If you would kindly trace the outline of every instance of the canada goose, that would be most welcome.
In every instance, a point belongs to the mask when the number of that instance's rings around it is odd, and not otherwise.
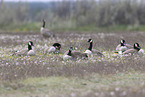
[[[43,20],[43,24],[40,30],[41,33],[43,37],[47,38],[48,37],[54,37],[54,34],[47,29],[45,29],[45,20]]]
[[[123,52],[123,54],[129,54],[129,52],[132,56],[134,54],[143,55],[144,54],[144,50],[142,49],[141,48],[138,43],[134,43],[134,46],[133,47],[135,48],[129,49]]]
[[[48,47],[46,47],[44,51],[46,53],[44,54],[49,53],[59,53],[61,48],[61,44],[57,43],[54,43],[52,46]]]
[[[88,57],[86,53],[83,53],[79,51],[72,51],[73,49],[73,47],[70,47],[69,51],[68,51],[64,53],[63,58],[64,60],[64,57],[69,56],[71,56],[71,59],[84,59],[88,58]]]
[[[95,49],[92,49],[93,44],[93,40],[91,39],[89,39],[88,42],[90,43],[89,47],[84,53],[88,54],[89,55],[93,54],[94,55],[100,56],[100,57],[104,56],[101,52]]]
[[[73,48],[71,46],[68,52],[65,52],[67,53],[63,55],[63,60],[67,60],[72,59],[72,54],[71,53]]]
[[[16,51],[14,54],[21,56],[24,55],[34,56],[35,55],[34,46],[32,41],[29,41],[28,43],[28,47],[25,49],[19,50],[21,51]]]
[[[120,42],[120,43],[116,48],[117,51],[122,51],[121,52],[121,53],[127,50],[128,49],[134,47],[130,45],[125,43],[125,40],[122,39]],[[117,52],[117,53],[118,53],[119,52]]]

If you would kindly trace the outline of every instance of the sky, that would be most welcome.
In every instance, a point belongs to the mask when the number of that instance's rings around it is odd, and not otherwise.
[[[26,2],[24,1],[29,2],[39,2],[37,1],[41,2],[39,1],[43,2],[54,1],[62,1],[60,0],[3,0],[6,1],[12,1],[15,2],[22,1]],[[64,0],[67,1],[72,1],[70,0]]]

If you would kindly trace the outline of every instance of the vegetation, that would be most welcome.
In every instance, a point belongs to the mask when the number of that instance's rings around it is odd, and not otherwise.
[[[120,56],[114,53],[116,47],[119,43],[121,39],[125,39],[127,44],[128,43],[132,45],[137,42],[138,42],[143,49],[145,49],[144,40],[145,42],[145,32],[144,34],[145,29],[144,25],[145,23],[144,19],[145,15],[145,0],[97,0],[99,1],[91,0],[93,1],[88,0],[69,1],[64,0],[63,2],[34,3],[28,3],[20,2],[16,3],[8,2],[1,3],[0,8],[0,70],[0,97],[26,97],[24,96],[33,97],[31,96],[39,97],[111,97],[143,97],[145,94],[145,56]],[[78,50],[83,52],[87,49],[89,45],[87,41],[90,38],[92,38],[94,42],[93,47],[103,53],[105,57],[100,57],[94,56],[84,60],[73,60],[63,61],[62,57],[64,53],[68,50],[70,46],[74,46],[74,50]],[[19,56],[13,55],[13,52],[24,48],[29,40],[33,41],[35,48],[36,52],[36,56]],[[61,53],[59,54],[44,54],[44,50],[47,44],[49,46],[55,42],[59,42],[62,46]],[[43,38],[40,34],[40,28],[42,24],[42,19],[45,19],[47,22],[47,28],[54,31],[55,37],[47,38]]]
[[[38,25],[40,26],[42,19],[46,19],[47,21],[48,28],[52,30],[58,30],[56,31],[63,30],[78,30],[85,31],[83,30],[93,31],[95,30],[99,32],[104,30],[108,31],[108,27],[110,30],[114,30],[111,28],[115,28],[119,30],[125,30],[130,31],[135,30],[144,31],[144,26],[143,26],[145,23],[144,19],[145,15],[144,13],[145,5],[145,1],[143,0],[116,0],[118,1],[111,0],[97,1],[93,0],[89,1],[66,1],[58,2],[38,3],[31,3],[17,2],[19,3],[5,2],[2,7],[2,3],[1,5],[0,16],[0,29],[4,31],[7,30],[12,30],[14,31],[18,29],[21,30],[26,31],[24,30],[29,31],[38,30]],[[33,25],[32,27],[26,26],[24,25]]]
[[[110,96],[121,97],[123,96],[128,97],[134,97],[138,96],[143,97],[144,93],[142,88],[144,88],[145,87],[141,85],[144,83],[144,75],[139,73],[119,73],[116,75],[109,75],[109,79],[106,75],[101,76],[96,74],[93,74],[84,78],[73,77],[71,78],[62,77],[58,76],[46,78],[47,77],[35,78],[28,78],[28,79],[15,82],[7,84],[6,82],[0,84],[3,84],[3,87],[0,87],[1,91],[0,93],[2,93],[7,96],[31,96],[35,96],[42,97],[40,96],[59,97],[61,96],[66,97],[74,97],[72,96],[86,97],[90,96],[97,97],[112,97]],[[103,93],[101,92],[102,90],[103,92]]]
[[[1,57],[0,58],[0,63],[1,61],[0,68],[0,96],[6,97],[9,96],[42,96],[57,97],[61,96],[66,97],[71,97],[75,96],[84,97],[93,96],[102,97],[115,96],[119,97],[126,96],[130,97],[143,96],[145,93],[144,91],[145,87],[144,73],[145,67],[144,56],[141,57],[137,56],[126,56],[122,57],[115,54],[115,48],[123,37],[127,43],[132,44],[135,42],[139,42],[142,48],[145,49],[144,40],[145,42],[145,34],[140,32],[130,33],[132,32],[127,32],[122,34],[122,32],[114,33],[100,33],[96,34],[95,32],[90,34],[91,33],[81,33],[71,32],[71,34],[68,32],[64,32],[60,33],[54,32],[56,36],[53,38],[44,39],[39,33],[30,32],[32,33],[22,33],[16,32],[14,33],[1,33],[0,38],[0,46],[1,44],[0,53]],[[79,50],[83,52],[84,50],[88,48],[89,43],[87,42],[88,38],[92,38],[94,41],[94,48],[99,50],[106,56],[101,58],[96,56],[91,57],[87,60],[82,60],[72,61],[74,60],[64,61],[62,59],[63,53],[68,50],[70,46],[73,46],[75,50]],[[25,47],[30,39],[34,42],[36,52],[36,56],[18,56],[12,55],[14,50],[19,50]],[[58,42],[62,44],[61,54],[44,54],[45,45],[51,45],[55,42]]]

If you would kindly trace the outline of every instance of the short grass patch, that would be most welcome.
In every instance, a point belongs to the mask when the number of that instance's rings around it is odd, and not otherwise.
[[[87,97],[87,95],[91,93],[92,97],[94,95],[96,95],[96,93],[101,93],[101,91],[110,95],[119,95],[118,92],[123,93],[123,91],[126,91],[126,95],[127,97],[129,90],[130,92],[134,92],[141,91],[145,86],[145,77],[144,72],[138,72],[132,71],[128,73],[119,73],[111,75],[101,75],[95,74],[87,75],[82,78],[76,77],[68,77],[56,76],[48,77],[32,78],[28,78],[23,80],[19,80],[9,83],[11,82],[1,82],[1,88],[0,86],[1,92],[1,94],[6,96],[7,94],[12,95],[20,95],[21,93],[21,96],[27,95],[31,96],[36,95],[40,96],[45,95],[49,95],[49,97],[53,97],[57,95],[58,96],[62,96],[67,97],[68,95],[71,96],[72,94],[81,97],[85,96],[86,97]],[[109,93],[114,93],[112,94]]]

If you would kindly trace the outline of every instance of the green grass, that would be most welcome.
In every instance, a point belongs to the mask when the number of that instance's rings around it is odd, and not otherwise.
[[[101,27],[92,25],[84,26],[81,27],[77,26],[76,25],[74,22],[68,21],[69,22],[65,22],[50,24],[46,25],[46,29],[47,28],[53,31],[61,32],[65,31],[69,31],[82,32],[80,31],[87,32],[106,32],[117,31],[115,32],[122,31],[145,31],[145,26],[143,25],[138,26],[130,25],[117,25],[111,26],[105,27],[107,26]],[[33,23],[29,23],[17,24],[2,26],[0,28],[1,29],[0,32],[5,31],[20,32],[35,31],[40,31],[41,23],[35,22]]]
[[[40,29],[41,24],[39,23],[35,23],[37,22],[33,23],[28,23],[18,24],[8,25],[1,27],[1,31],[0,29],[1,32],[5,31],[3,32],[7,31],[10,32],[8,31],[13,32],[21,32],[34,31],[39,31]]]
[[[128,90],[128,88],[131,88],[131,92],[135,92],[139,90],[143,87],[145,87],[145,84],[143,84],[145,81],[145,76],[143,72],[142,73],[133,71],[132,71],[128,73],[119,73],[111,75],[101,75],[95,74],[87,75],[83,78],[73,77],[68,77],[56,76],[48,77],[32,78],[28,78],[23,80],[19,80],[14,82],[9,83],[5,82],[1,82],[0,91],[1,89],[0,94],[7,96],[7,94],[12,95],[17,95],[22,96],[27,95],[31,96],[32,95],[49,95],[49,97],[56,95],[55,93],[57,93],[58,96],[63,95],[65,96],[63,97],[68,97],[64,95],[67,95],[73,93],[77,95],[80,95],[80,97],[83,97],[83,93],[84,95],[88,90],[93,93],[97,92],[96,91],[100,92],[103,91],[107,93],[113,92],[124,91]]]

